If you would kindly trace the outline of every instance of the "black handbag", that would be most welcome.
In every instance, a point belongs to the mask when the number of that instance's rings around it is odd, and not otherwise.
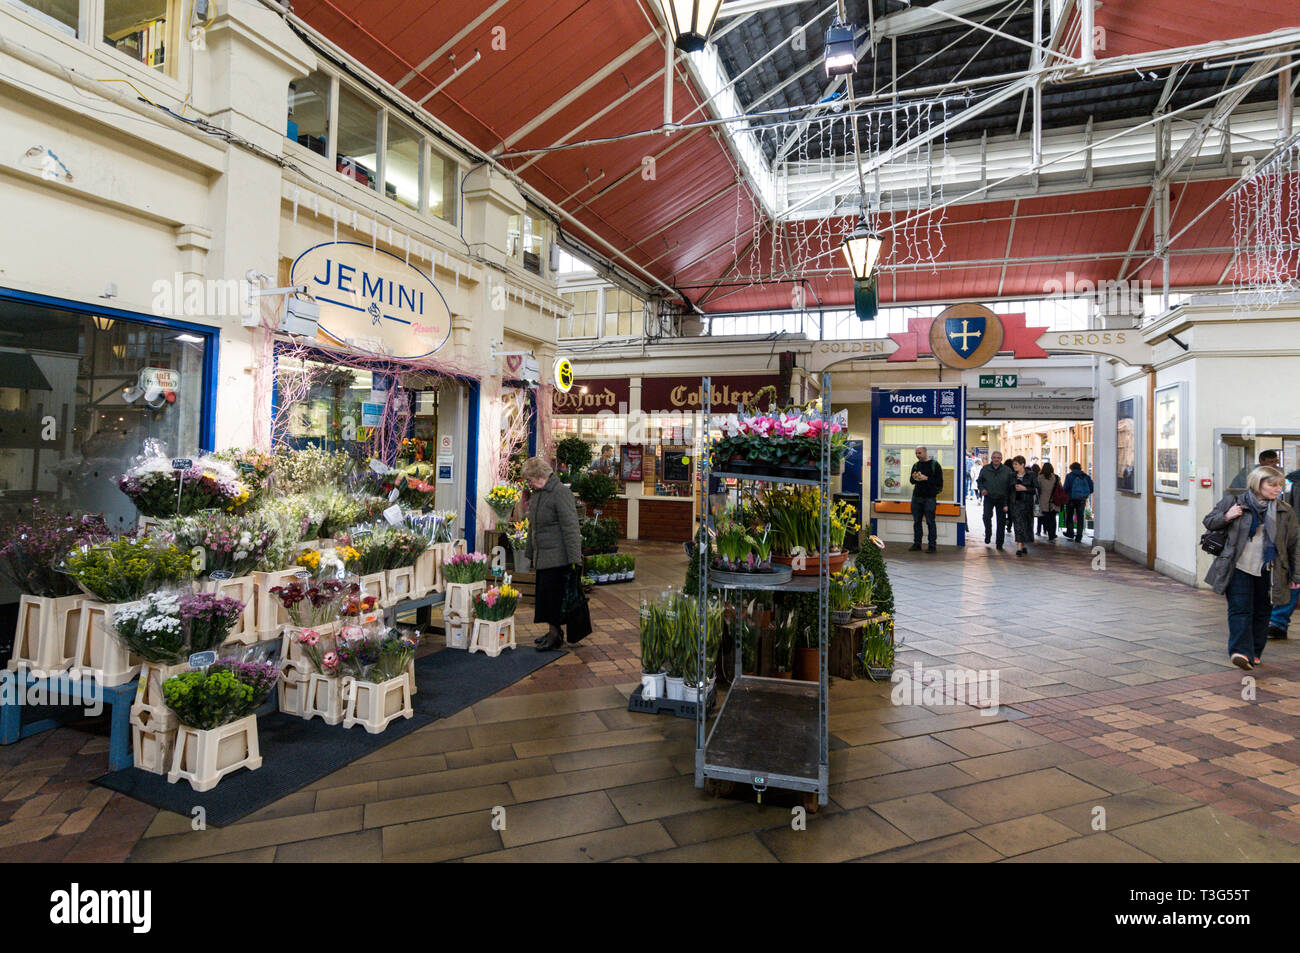
[[[560,608],[561,619],[568,619],[585,606],[588,600],[581,583],[581,570],[569,569]]]
[[[1228,534],[1228,528],[1216,530],[1208,530],[1201,536],[1199,545],[1202,551],[1216,557],[1221,556],[1227,546]],[[1240,505],[1240,499],[1234,499],[1234,503]]]

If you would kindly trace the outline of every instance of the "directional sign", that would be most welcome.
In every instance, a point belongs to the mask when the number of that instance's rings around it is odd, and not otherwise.
[[[978,378],[978,388],[983,389],[1001,389],[1018,387],[1018,374],[980,374]]]

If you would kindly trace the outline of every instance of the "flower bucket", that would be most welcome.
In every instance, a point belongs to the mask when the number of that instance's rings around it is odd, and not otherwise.
[[[361,681],[351,676],[342,679],[342,692],[344,700],[344,727],[349,728],[361,724],[369,734],[380,733],[396,718],[412,718],[413,714],[408,676],[405,673],[381,683]]]
[[[664,697],[666,686],[666,676],[663,672],[654,674],[641,673],[642,700],[650,700]]]
[[[415,589],[415,571],[414,566],[388,570],[386,576],[386,591],[388,603],[392,604],[414,598],[413,593]]]
[[[796,680],[807,681],[818,681],[820,677],[820,671],[819,650],[814,648],[795,648],[792,677]]]
[[[53,676],[67,669],[74,661],[76,653],[77,631],[83,596],[79,595],[56,598],[38,597],[24,594],[20,597],[18,619],[12,656],[8,664],[9,671],[29,670],[34,677],[40,678]]]
[[[289,622],[289,616],[282,602],[272,593],[271,589],[288,585],[299,578],[300,568],[269,572],[256,572],[252,574],[256,588],[255,605],[256,631],[261,639],[268,639],[278,635],[281,626]]]
[[[305,675],[297,668],[291,665],[282,668],[277,685],[277,709],[282,713],[299,717],[305,717],[307,691],[310,683],[310,675]]]
[[[491,658],[499,656],[504,649],[516,649],[514,615],[505,619],[494,621],[475,618],[468,649],[470,655],[479,650]]]
[[[830,610],[831,623],[837,625],[844,625],[849,623],[852,619],[853,615],[852,610]]]
[[[684,679],[680,677],[665,676],[666,699],[670,700],[684,700]]]
[[[874,607],[869,605],[863,606],[856,606],[851,610],[852,618],[855,619],[860,619],[867,618],[874,612]]]
[[[255,770],[261,767],[262,761],[259,750],[256,717],[250,715],[218,728],[207,730],[195,729],[183,725],[178,729],[171,768],[168,774],[169,784],[185,779],[197,793],[214,788],[221,778],[241,768]]]
[[[93,678],[101,687],[112,687],[130,682],[140,671],[142,660],[132,655],[126,645],[117,638],[110,621],[116,606],[87,599],[82,602],[78,624],[75,656],[70,670],[87,679]]]
[[[514,549],[513,554],[514,566],[516,571],[524,573],[530,572],[532,568],[530,559],[526,550],[518,549]]]
[[[438,568],[440,561],[439,552],[436,547],[441,544],[433,544],[418,556],[414,568],[414,588],[411,598],[422,598],[435,590],[437,584]]]
[[[344,708],[340,678],[313,672],[308,677],[302,717],[308,719],[319,717],[328,725],[339,725],[344,716]]]

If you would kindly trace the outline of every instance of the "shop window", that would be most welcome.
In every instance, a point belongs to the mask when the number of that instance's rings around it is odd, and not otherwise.
[[[35,499],[52,511],[102,513],[115,531],[133,529],[139,516],[133,504],[117,487],[119,477],[145,449],[146,441],[157,441],[165,454],[194,457],[199,453],[203,419],[205,342],[193,335],[177,340],[182,331],[0,299],[0,520],[10,525]],[[174,401],[161,394],[156,408],[128,389],[158,379],[161,371],[171,372]],[[7,586],[0,587],[0,603],[17,602],[17,591]]]
[[[41,22],[71,36],[77,36],[80,10],[80,0],[7,0],[11,5],[15,6]]]
[[[339,172],[370,189],[378,190],[377,161],[379,136],[380,110],[348,87],[341,85],[339,91],[338,116],[338,138],[336,164]]]
[[[330,115],[331,76],[321,71],[317,71],[304,78],[296,79],[289,84],[288,103],[287,137],[321,156],[328,156],[328,127]]]
[[[174,40],[178,23],[178,3],[174,0],[104,0],[104,39],[107,44],[144,65],[173,76],[176,45]]]
[[[522,238],[523,264],[525,269],[539,276],[542,272],[541,260],[545,229],[544,220],[539,216],[525,215],[523,220],[524,232]]]
[[[385,150],[384,171],[385,192],[387,197],[410,209],[419,211],[421,154],[423,150],[423,137],[413,129],[390,116]]]
[[[621,289],[607,289],[605,293],[605,318],[604,337],[625,336],[640,336],[643,331],[643,305],[640,299]]]
[[[282,391],[297,390],[306,376],[307,388],[303,397],[288,408],[284,436],[295,450],[313,446],[328,451],[344,450],[358,457],[366,456],[361,448],[371,436],[369,411],[374,409],[365,405],[379,403],[372,399],[373,375],[368,371],[311,361],[305,361],[306,374],[297,359],[281,358],[277,366]]]
[[[507,234],[507,257],[512,260],[518,260],[522,245],[521,224],[521,215],[513,214],[508,217]]]
[[[573,309],[568,319],[560,319],[559,338],[595,337],[597,333],[599,291],[594,289],[589,291],[564,292],[563,296]]]
[[[458,187],[458,168],[455,162],[434,151],[430,156],[430,164],[428,180],[428,207],[430,214],[454,225],[457,221],[456,216]]]

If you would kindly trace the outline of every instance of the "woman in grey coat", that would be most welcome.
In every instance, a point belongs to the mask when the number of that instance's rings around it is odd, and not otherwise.
[[[1050,462],[1043,465],[1037,479],[1038,491],[1038,506],[1040,515],[1039,524],[1039,531],[1046,534],[1051,542],[1055,540],[1060,507],[1051,500],[1056,487],[1061,483]]]
[[[533,490],[528,504],[529,526],[528,549],[536,571],[535,622],[549,624],[549,632],[536,641],[540,651],[559,649],[564,640],[563,625],[568,625],[567,641],[573,645],[592,632],[589,612],[585,604],[565,618],[562,608],[564,595],[571,582],[572,575],[581,573],[582,557],[580,526],[572,491],[560,481],[546,461],[534,456],[524,463],[521,473]]]
[[[1216,558],[1204,580],[1217,592],[1226,596],[1228,604],[1229,648],[1232,664],[1248,671],[1259,662],[1266,643],[1272,606],[1290,603],[1290,590],[1300,588],[1300,519],[1288,503],[1280,498],[1286,483],[1283,473],[1274,467],[1260,466],[1250,473],[1245,494],[1227,493],[1202,521],[1208,530],[1227,530],[1225,548]]]

